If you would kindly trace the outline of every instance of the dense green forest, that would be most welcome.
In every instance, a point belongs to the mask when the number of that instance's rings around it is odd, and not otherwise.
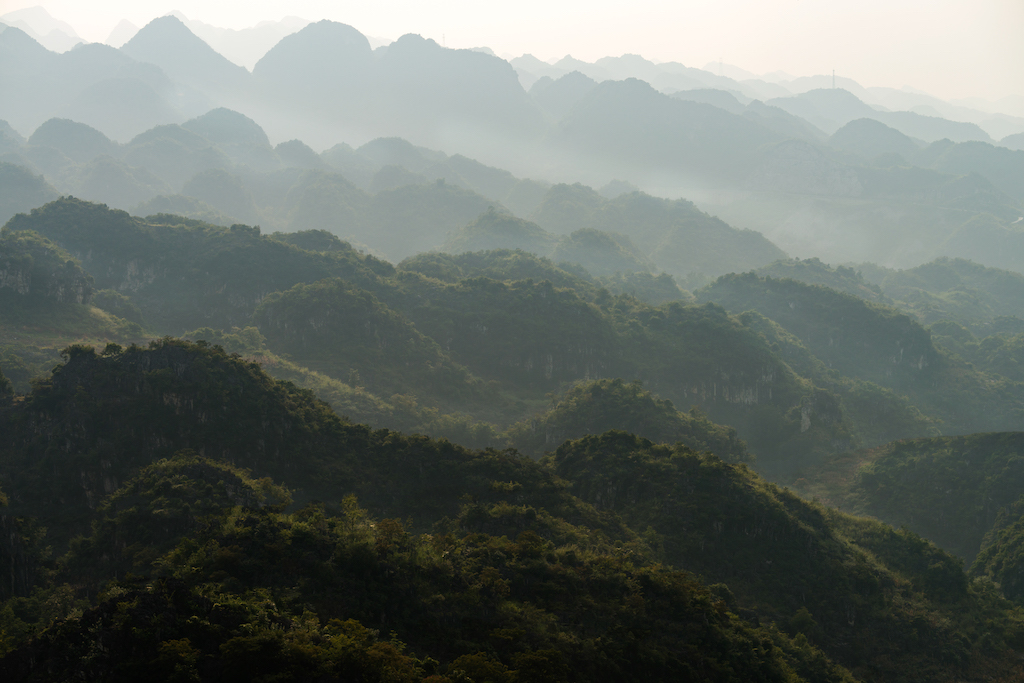
[[[620,679],[844,681],[882,676],[887,680],[999,677],[1009,680],[1021,671],[1012,653],[1024,635],[1020,614],[987,586],[968,582],[959,561],[912,534],[826,510],[715,456],[614,431],[566,442],[539,463],[509,450],[472,451],[444,441],[377,430],[345,421],[307,391],[273,380],[250,360],[207,345],[168,340],[147,347],[70,347],[65,364],[2,412],[3,482],[9,498],[3,559],[14,568],[2,613],[5,672],[32,680],[68,680],[81,675],[128,681],[159,660],[166,679],[240,679],[272,671],[287,681],[312,676],[369,680],[588,680],[609,676]]]
[[[808,261],[778,261],[758,273],[726,275],[691,295],[605,232],[570,231],[571,259],[546,259],[513,242],[484,242],[473,253],[422,253],[394,265],[320,230],[267,234],[243,223],[225,227],[166,213],[142,218],[67,196],[12,219],[0,234],[4,305],[0,313],[0,489],[5,493],[3,561],[12,570],[0,589],[0,668],[27,680],[132,679],[157,661],[166,680],[250,680],[262,670],[289,680],[592,680],[596,678],[711,680],[1014,680],[1024,629],[1013,577],[1020,518],[1013,434],[972,434],[1020,429],[1024,386],[999,348],[1014,344],[1014,276],[960,261],[936,263],[962,279],[953,285],[930,272],[887,274]],[[932,320],[900,286],[907,280],[937,297],[967,282],[991,303],[973,318]],[[553,235],[525,221],[484,209],[462,235]],[[611,238],[621,270],[603,270],[586,244]],[[878,520],[853,517],[796,493]]]

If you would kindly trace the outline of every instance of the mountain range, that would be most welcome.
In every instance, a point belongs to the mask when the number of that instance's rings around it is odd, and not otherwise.
[[[248,71],[217,52],[174,14],[150,22],[118,50],[93,43],[56,55],[13,26],[0,33],[0,86],[12,96],[0,103],[0,115],[28,144],[16,150],[8,144],[5,160],[40,175],[54,188],[129,209],[160,197],[190,196],[176,203],[204,201],[203,213],[287,227],[285,194],[299,180],[292,174],[256,179],[279,170],[337,171],[349,182],[374,193],[445,178],[529,219],[547,184],[583,182],[597,189],[618,180],[656,196],[686,198],[735,227],[758,231],[790,255],[816,255],[832,261],[873,261],[886,266],[913,266],[940,255],[955,255],[956,232],[982,212],[994,216],[1011,254],[1016,250],[1011,223],[1022,214],[1024,156],[1011,134],[999,145],[978,124],[868,104],[862,97],[882,95],[840,78],[837,83],[850,88],[816,88],[820,79],[804,79],[788,91],[776,82],[756,100],[724,76],[675,64],[655,64],[632,54],[588,64],[568,57],[551,66],[526,56],[510,63],[484,51],[450,50],[411,34],[376,48],[356,29],[329,20],[307,24],[279,40]],[[86,124],[116,142],[105,161],[82,160],[32,136],[51,117]],[[183,124],[220,109],[236,112],[265,131],[266,142],[189,141],[162,125]],[[443,150],[449,161],[424,165],[407,158],[366,162],[372,140],[401,138],[421,149]],[[236,199],[217,207],[215,183],[198,198],[183,190],[195,174],[216,167],[236,177]],[[419,243],[421,247],[440,246],[447,231],[462,228],[470,217]],[[981,250],[973,256],[1001,267],[1014,260]],[[522,88],[524,68],[542,72],[528,91]],[[685,90],[668,85],[667,77],[693,80]],[[487,187],[467,177],[491,169]],[[455,170],[463,158],[481,164],[476,170]],[[369,244],[354,227],[339,234]],[[109,191],[115,176],[130,190]],[[533,179],[512,190],[519,177]]]

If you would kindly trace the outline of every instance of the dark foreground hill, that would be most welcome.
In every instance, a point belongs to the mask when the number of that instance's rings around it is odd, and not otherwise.
[[[1021,674],[1016,650],[1024,645],[1022,617],[986,584],[970,584],[956,560],[911,534],[825,510],[761,480],[743,466],[615,431],[566,443],[545,463],[522,458],[514,452],[481,451],[346,423],[306,392],[270,379],[254,364],[211,347],[166,339],[147,348],[72,348],[50,380],[0,407],[0,474],[9,503],[1,552],[14,582],[4,582],[0,671],[13,680],[136,679],[144,669],[157,680],[247,680],[273,674],[279,680],[598,680],[829,681],[1012,680]],[[65,556],[56,563],[41,550],[48,545]]]

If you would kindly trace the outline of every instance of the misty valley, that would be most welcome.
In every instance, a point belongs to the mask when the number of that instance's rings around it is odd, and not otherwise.
[[[920,94],[811,79],[783,84],[625,56],[594,61],[500,58],[487,49],[453,50],[413,34],[377,47],[355,28],[328,20],[286,29],[246,68],[230,61],[176,15],[139,28],[120,48],[94,43],[54,52],[17,25],[0,25],[0,678],[11,681],[400,681],[520,683],[576,681],[980,682],[1024,679],[1024,118],[971,110]]]

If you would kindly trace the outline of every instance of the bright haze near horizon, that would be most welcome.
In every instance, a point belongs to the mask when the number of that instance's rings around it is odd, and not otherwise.
[[[139,27],[176,9],[190,18],[220,27],[238,30],[293,15],[309,20],[329,19],[349,24],[365,34],[394,40],[405,33],[416,33],[453,48],[487,47],[508,58],[528,53],[547,61],[569,54],[584,61],[630,53],[661,62],[674,61],[700,68],[713,63],[731,64],[758,75],[782,72],[793,77],[831,74],[852,78],[865,86],[909,87],[949,100],[1016,101],[1024,97],[1024,42],[1019,38],[1024,25],[1024,4],[1018,0],[871,0],[833,2],[818,0],[728,0],[679,2],[642,0],[631,3],[523,0],[481,3],[464,0],[424,3],[411,0],[382,0],[372,3],[339,3],[326,0],[251,0],[243,1],[177,0],[145,1],[113,0],[0,0],[0,14],[40,5],[57,19],[70,23],[84,40],[104,42],[123,18]]]

